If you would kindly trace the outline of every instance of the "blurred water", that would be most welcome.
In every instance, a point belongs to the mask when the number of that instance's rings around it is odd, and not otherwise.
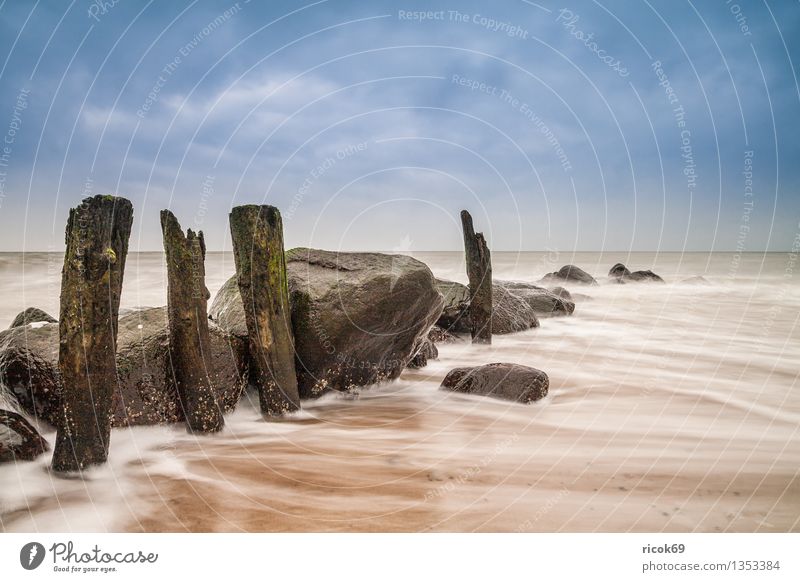
[[[188,436],[180,425],[114,431],[110,465],[93,470],[87,482],[66,481],[49,476],[46,455],[32,463],[0,467],[0,524],[4,530],[293,531],[477,530],[508,531],[800,531],[800,393],[797,388],[800,365],[800,291],[792,257],[786,254],[670,253],[493,253],[493,257],[494,278],[533,281],[567,263],[577,264],[603,281],[612,264],[622,261],[632,269],[654,269],[668,284],[566,286],[592,298],[579,300],[573,317],[543,319],[541,328],[509,336],[495,336],[492,347],[458,343],[440,346],[440,358],[421,371],[406,371],[398,381],[364,391],[355,402],[332,395],[307,405],[301,414],[285,422],[265,423],[247,399],[229,419],[224,433],[211,437]],[[438,384],[450,368],[497,361],[518,362],[547,371],[552,389],[547,399],[529,406],[439,392]],[[29,305],[42,308],[56,316],[61,256],[44,254],[0,254],[1,324]],[[122,306],[164,305],[166,294],[161,253],[131,254],[126,270]],[[414,253],[440,277],[465,281],[461,253]],[[209,253],[207,271],[211,294],[234,272],[231,254]],[[707,286],[681,282],[697,274],[707,278]]]

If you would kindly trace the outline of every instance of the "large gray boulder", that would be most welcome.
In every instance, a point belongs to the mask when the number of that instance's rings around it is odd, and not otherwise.
[[[576,266],[572,265],[566,265],[557,271],[546,275],[542,278],[541,282],[546,283],[553,283],[568,282],[587,285],[597,285],[597,281],[593,277],[583,270]]]
[[[49,449],[48,443],[26,419],[17,413],[5,410],[0,410],[0,463],[4,462],[32,460]]]
[[[450,371],[442,382],[440,389],[461,393],[486,396],[508,400],[527,404],[539,400],[548,394],[549,380],[547,374],[537,369],[522,365],[506,363],[493,363],[480,366],[456,368]]]
[[[184,420],[172,378],[169,355],[166,307],[134,311],[120,318],[117,342],[117,365],[118,379],[113,398],[112,425],[117,427],[168,423]],[[36,327],[18,327],[0,332],[0,385],[22,410],[55,426],[60,412],[58,358],[59,340],[57,322]],[[212,323],[210,327],[211,351],[208,355],[206,371],[225,411],[233,410],[247,384],[247,351],[243,342]]]
[[[540,326],[534,310],[525,299],[501,284],[494,281],[492,291],[493,310],[492,315],[492,333],[500,335],[518,332]],[[452,333],[470,333],[471,324],[468,311],[469,297],[468,287],[460,283],[437,279],[436,283],[444,298],[445,306],[441,316],[437,322],[438,326]]]
[[[50,323],[55,323],[57,320],[42,310],[35,307],[29,307],[16,316],[9,327],[10,328],[26,325],[39,322]]]
[[[373,253],[345,253],[308,249],[294,249],[286,252],[286,257],[299,389],[301,398],[314,398],[330,390],[343,391],[397,377],[410,361],[442,311],[443,301],[430,271],[426,265],[408,256]],[[234,277],[225,284],[215,298],[210,309],[210,319],[234,334],[242,335],[243,308]]]
[[[549,317],[571,315],[575,309],[575,305],[568,291],[559,287],[560,293],[555,292],[529,283],[521,282],[495,280],[495,286],[500,286],[526,302],[537,316]]]

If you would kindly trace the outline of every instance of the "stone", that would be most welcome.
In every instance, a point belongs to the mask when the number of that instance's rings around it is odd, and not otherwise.
[[[448,373],[442,383],[440,389],[466,394],[486,396],[527,404],[544,398],[548,394],[549,382],[547,374],[535,368],[511,363],[493,363],[480,366],[455,368]]]
[[[49,444],[23,416],[12,411],[0,410],[0,463],[7,462],[30,461],[49,450]]]
[[[286,259],[300,398],[315,398],[331,390],[343,391],[396,378],[411,360],[414,352],[442,312],[443,300],[427,265],[407,256],[376,253],[344,253],[301,248],[287,251]],[[211,319],[234,333],[240,329],[242,302],[228,281],[213,301],[210,311]]]
[[[34,307],[29,307],[16,316],[9,327],[10,328],[41,322],[48,323],[56,323],[57,320],[44,311]]]
[[[184,416],[172,378],[168,353],[169,339],[167,309],[162,307],[133,311],[119,319],[116,356],[118,380],[115,385],[111,408],[111,424],[115,427],[164,424],[184,421]],[[58,324],[46,324],[38,328],[20,327],[0,332],[0,388],[7,400],[12,400],[28,414],[51,425],[57,424],[60,407],[60,379],[58,369]],[[227,333],[214,323],[209,323],[211,355],[205,359],[211,384],[215,389],[223,412],[230,412],[236,407],[247,385],[248,355],[246,341]]]
[[[541,279],[544,283],[567,282],[588,285],[597,285],[597,281],[590,275],[578,267],[573,265],[566,265],[557,271],[546,275]]]

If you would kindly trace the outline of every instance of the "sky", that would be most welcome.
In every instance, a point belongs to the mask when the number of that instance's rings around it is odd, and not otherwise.
[[[238,204],[272,204],[282,211],[286,244],[338,250],[461,250],[460,209],[468,209],[493,250],[788,251],[800,240],[800,1],[617,2],[500,0],[252,2],[110,0],[38,1],[4,0],[0,7],[0,251],[62,251],[67,212],[89,194],[115,194],[131,199],[136,210],[130,250],[161,250],[160,209],[171,208],[184,228],[203,229],[209,250],[231,250],[228,211]]]

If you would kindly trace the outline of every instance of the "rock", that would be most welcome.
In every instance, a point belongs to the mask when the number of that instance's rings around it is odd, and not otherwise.
[[[169,367],[169,338],[166,307],[142,310],[119,319],[117,349],[118,388],[115,392],[112,421],[113,426],[147,425],[178,422],[185,419]],[[228,412],[234,409],[247,385],[248,371],[247,349],[243,341],[229,334],[210,321],[209,330],[211,349],[205,360],[205,369],[223,412]]]
[[[10,328],[27,325],[31,323],[41,322],[50,323],[56,323],[57,320],[44,311],[34,307],[29,307],[16,316],[9,327]]]
[[[47,442],[26,419],[17,413],[5,410],[0,410],[0,462],[23,461],[30,461],[50,449]]]
[[[622,263],[616,263],[609,271],[608,276],[614,278],[624,278],[630,276],[630,272]]]
[[[209,310],[209,318],[227,332],[245,341],[248,341],[248,336],[244,312],[243,308],[237,280],[234,275],[224,283],[216,295]]]
[[[494,283],[492,293],[493,297],[492,332],[496,334],[505,334],[523,331],[540,326],[539,321],[534,310],[526,300],[502,286]]]
[[[566,289],[560,288],[566,294],[566,298],[562,297],[555,293],[544,288],[528,283],[496,280],[495,285],[501,286],[526,302],[536,315],[545,317],[571,315],[574,311],[575,305],[569,293]]]
[[[430,338],[429,336],[425,336],[418,344],[415,348],[412,357],[407,366],[408,368],[417,369],[427,366],[429,360],[433,360],[438,359],[438,350],[435,344]]]
[[[628,281],[643,282],[658,282],[663,283],[665,282],[661,277],[650,270],[643,270],[631,272],[627,279]]]
[[[293,249],[286,253],[287,272],[297,361],[296,366],[301,398],[317,397],[331,389],[343,391],[397,377],[410,361],[415,349],[441,314],[443,302],[432,274],[426,265],[408,256],[373,253],[341,253],[309,249]],[[241,333],[244,320],[241,299],[235,291],[238,284],[229,280],[215,298],[210,311],[211,320],[234,333]]]
[[[546,283],[555,282],[570,282],[589,285],[597,285],[597,281],[590,275],[578,267],[573,265],[565,265],[558,271],[545,275],[541,281]]]
[[[454,343],[462,341],[459,337],[436,325],[434,325],[428,333],[428,338],[434,343]]]
[[[442,382],[440,389],[461,393],[488,396],[527,404],[539,400],[548,394],[549,380],[547,374],[537,369],[516,364],[504,363],[493,363],[481,366],[457,368],[450,371]]]
[[[116,360],[118,379],[112,400],[112,426],[152,425],[184,420],[175,389],[170,381],[167,320],[166,308],[150,308],[133,312],[119,319]],[[25,412],[53,425],[57,422],[60,406],[59,398],[60,382],[58,371],[58,324],[46,324],[38,328],[20,327],[0,332],[0,382]],[[225,332],[217,325],[210,323],[211,352],[206,366],[224,411],[230,411],[235,407],[247,383],[247,350],[243,341]]]
[[[609,277],[613,283],[622,284],[626,282],[639,282],[643,281],[664,282],[662,278],[650,270],[643,270],[631,272],[622,263],[617,263],[609,270]]]
[[[444,305],[443,310],[437,322],[437,326],[451,333],[471,333],[471,325],[468,311],[469,305],[469,294],[468,287],[460,283],[440,279],[436,279],[436,284],[439,291],[443,297]]]
[[[502,284],[495,282],[492,291],[493,301],[492,334],[507,334],[521,331],[540,326],[533,308],[524,299],[517,295],[516,291],[511,292]],[[441,316],[437,322],[438,326],[452,333],[470,333],[471,327],[470,317],[467,310],[469,293],[467,287],[459,283],[437,279],[436,283],[444,298],[445,306]]]
[[[426,265],[408,256],[373,253],[341,253],[309,249],[295,249],[288,252],[286,258],[297,360],[298,382],[302,398],[316,397],[331,389],[344,391],[356,387],[396,378],[409,362],[415,348],[442,313],[443,301],[432,274]]]
[[[6,392],[17,404],[19,408],[31,416],[55,426],[60,415],[60,382],[58,370],[59,332],[58,323],[47,323],[37,327],[19,326],[0,332],[0,390]]]

